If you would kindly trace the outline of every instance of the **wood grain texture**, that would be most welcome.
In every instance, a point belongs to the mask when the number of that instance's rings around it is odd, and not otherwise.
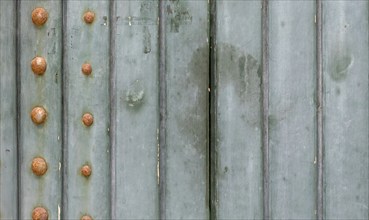
[[[0,125],[1,123],[0,130],[0,219],[17,219],[17,137],[17,127],[16,120],[17,116],[16,103],[16,37],[16,19],[10,19],[16,17],[16,2],[0,1],[0,30],[8,30],[0,32]]]
[[[271,1],[270,6],[270,79],[270,91],[269,95],[270,105],[269,109],[270,155],[270,191],[271,219],[315,219],[315,214],[316,171],[315,154],[315,106],[314,99],[316,79],[315,74],[316,65],[315,56],[315,26],[314,22],[315,6],[314,1]]]
[[[167,117],[166,174],[165,184],[166,192],[166,209],[164,215],[167,219],[205,219],[209,218],[208,197],[208,111],[209,57],[208,34],[208,2],[204,0],[197,1],[168,1],[166,12],[166,53],[167,87]]]
[[[120,219],[155,219],[159,218],[158,197],[157,157],[158,149],[158,93],[158,27],[157,23],[158,9],[158,1],[117,1],[117,27],[115,48],[116,54],[115,58],[116,81],[116,89],[115,93],[117,113],[116,118],[117,129],[116,134],[116,178],[116,217]]]
[[[65,177],[64,218],[69,219],[79,219],[83,215],[88,214],[94,219],[110,219],[110,173],[109,114],[109,24],[109,1],[71,1],[64,2],[65,32],[64,46],[65,102],[66,137],[65,141]],[[81,120],[83,113],[92,113],[94,120],[90,127],[85,126]],[[90,63],[92,67],[92,75],[86,76],[81,71],[82,63]],[[82,166],[87,164],[91,166],[92,172],[91,176],[87,177],[82,176],[80,170]],[[94,12],[94,21],[89,24],[85,23],[84,16],[85,12]]]
[[[216,136],[212,137],[218,156],[217,174],[216,178],[217,186],[216,190],[218,195],[217,214],[217,219],[256,219],[263,218],[262,170],[261,131],[261,66],[261,1],[232,1],[226,0],[217,2],[217,43],[216,48],[217,56],[216,63],[218,83],[214,86],[217,86],[217,112],[215,116],[217,121]]]
[[[325,162],[324,166],[325,186],[325,219],[368,219],[369,215],[369,171],[369,136],[369,105],[368,76],[369,66],[368,21],[369,3],[365,1],[323,1],[323,8],[324,20],[323,27],[324,93],[324,126]]]

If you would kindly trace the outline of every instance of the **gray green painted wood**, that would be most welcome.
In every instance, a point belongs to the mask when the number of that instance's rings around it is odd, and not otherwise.
[[[33,208],[40,205],[46,207],[50,219],[78,219],[87,214],[97,219],[156,219],[163,216],[169,219],[209,219],[210,215],[220,219],[263,219],[262,120],[261,89],[262,55],[262,1],[214,0],[174,0],[161,2],[157,0],[119,1],[51,1],[21,0],[0,2],[0,219],[30,219]],[[316,25],[314,18],[317,11],[315,1],[269,1],[268,51],[269,55],[269,166],[270,170],[269,195],[270,210],[265,211],[274,219],[315,219],[317,206],[317,170],[316,157],[317,139],[316,98],[317,82]],[[368,1],[323,1],[324,159],[324,214],[327,219],[369,219],[369,192],[369,88]],[[45,125],[35,126],[29,117],[32,107],[43,105],[49,113]],[[48,65],[45,76],[35,76],[30,69],[30,61],[37,55],[46,57]],[[48,172],[42,177],[36,177],[31,170],[31,160],[37,156],[43,156],[48,162]],[[31,20],[31,12],[36,7],[44,7],[49,13],[49,19],[43,27],[35,27]],[[166,131],[165,163],[159,164],[161,129]],[[80,119],[85,111],[94,114],[94,125],[85,128]],[[167,109],[166,127],[160,127],[160,102],[165,102]],[[83,20],[83,14],[88,10],[95,12],[95,21],[88,26]],[[92,63],[93,74],[87,77],[81,73],[81,65],[86,62]],[[80,168],[86,163],[92,166],[92,174],[89,178],[81,177]],[[159,2],[164,6],[165,20],[159,20]],[[160,53],[160,37],[165,34],[165,47]],[[210,104],[215,104],[216,114],[209,118]],[[159,73],[159,61],[163,61],[167,71]],[[161,86],[166,84],[166,96],[163,100]],[[160,32],[161,23],[167,28],[165,33]],[[159,80],[162,73],[166,76],[166,83]],[[210,177],[209,168],[215,168],[214,176]],[[211,7],[215,2],[217,6],[210,16]],[[212,37],[209,33],[214,30],[218,33]],[[210,199],[214,206],[210,209]]]
[[[116,175],[115,179],[116,195],[116,217],[123,219],[155,219],[159,217],[158,194],[158,115],[158,46],[158,27],[157,23],[158,15],[158,4],[154,1],[141,0],[143,1],[117,1],[117,29],[115,38],[115,74],[116,92],[115,90],[117,112],[116,119]]]
[[[216,51],[217,57],[216,62],[218,83],[216,84],[217,90],[217,112],[216,116],[217,124],[217,133],[213,140],[218,157],[218,161],[216,177],[216,189],[217,197],[216,218],[221,219],[262,219],[262,165],[261,160],[262,156],[261,149],[261,102],[260,86],[261,80],[260,76],[261,54],[261,1],[233,1],[225,0],[217,2],[217,22]]]
[[[15,2],[0,1],[0,30],[8,30],[0,33],[0,125],[1,123],[0,130],[0,219],[17,219],[17,127],[16,120],[17,116],[16,101],[16,50],[15,46],[16,42],[16,19],[9,20],[10,17],[16,17],[16,6]]]
[[[65,141],[64,168],[66,172],[65,180],[64,219],[79,219],[83,215],[88,214],[94,219],[110,219],[110,171],[109,122],[109,1],[71,1],[66,2],[64,14],[66,20],[65,27],[64,57],[65,91],[65,117],[66,123],[65,128],[67,133]],[[82,115],[87,112],[92,113],[94,121],[92,126],[87,127],[81,122]],[[83,19],[84,13],[91,10],[96,14],[93,24],[86,24]],[[86,76],[81,71],[81,65],[86,62],[90,63],[92,67],[92,75]],[[91,176],[87,178],[81,175],[80,168],[87,164],[91,166],[92,172]]]
[[[316,188],[315,183],[316,178],[315,139],[315,104],[314,100],[316,79],[315,74],[316,69],[315,52],[315,25],[314,21],[315,9],[315,1],[271,1],[270,6],[270,27],[269,38],[270,42],[269,81],[269,132],[270,154],[270,206],[272,219],[314,219],[316,206],[315,199]]]
[[[324,107],[325,125],[324,129],[325,139],[325,185],[325,218],[330,219],[369,219],[369,213],[369,146],[369,103],[368,79],[369,69],[368,17],[369,7],[368,1],[329,1],[323,3],[323,23],[324,91],[325,96]]]
[[[167,97],[167,139],[166,172],[166,196],[165,200],[166,204],[165,215],[167,219],[205,219],[209,217],[208,198],[208,168],[207,164],[208,156],[208,92],[209,74],[208,17],[208,4],[207,0],[189,1],[182,1],[176,0],[167,2],[166,18],[166,51]]]
[[[18,62],[19,74],[20,79],[18,84],[20,93],[19,96],[20,102],[19,135],[18,139],[19,143],[18,162],[20,165],[20,177],[19,218],[24,219],[28,219],[32,217],[32,210],[37,206],[41,206],[45,207],[49,214],[49,219],[55,219],[59,217],[61,206],[62,175],[61,171],[62,141],[62,80],[61,64],[62,35],[61,28],[62,24],[61,1],[53,1],[43,2],[26,0],[28,1],[20,1],[18,18],[19,46],[20,53]],[[33,24],[31,17],[32,11],[37,7],[44,7],[48,12],[49,16],[47,21],[43,26],[38,27]],[[30,113],[35,106],[41,106],[45,108],[48,113],[47,119],[45,123],[41,125],[35,125],[30,118]],[[32,160],[36,157],[42,157],[46,160],[48,168],[46,174],[39,177],[33,174],[31,167]],[[42,76],[38,76],[33,73],[31,69],[31,60],[37,56],[45,57],[47,64],[46,72]]]

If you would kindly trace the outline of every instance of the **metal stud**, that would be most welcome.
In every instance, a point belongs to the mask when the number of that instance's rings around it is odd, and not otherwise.
[[[39,75],[43,75],[45,72],[47,68],[47,64],[45,58],[41,57],[36,57],[31,61],[31,65],[32,71],[35,73],[33,74]]]
[[[46,121],[47,115],[47,114],[46,110],[42,107],[37,107],[33,108],[33,109],[31,113],[31,118],[34,123],[38,125],[42,124]]]
[[[35,175],[40,176],[44,175],[46,173],[47,169],[48,169],[47,164],[44,158],[40,157],[37,157],[33,159],[32,164],[32,170]]]
[[[83,64],[81,69],[83,74],[86,75],[90,75],[92,72],[92,68],[91,64],[87,63],[85,63]]]
[[[40,7],[41,8],[35,8],[32,13],[32,20],[35,25],[40,26],[44,25],[47,22],[48,18],[48,13],[45,9]]]
[[[35,220],[48,220],[48,213],[46,209],[42,207],[37,207],[33,210],[32,215],[32,219]]]
[[[85,113],[82,117],[82,121],[84,125],[89,127],[90,126],[93,124],[94,120],[93,115],[90,113]]]
[[[81,171],[80,169],[82,175],[85,177],[89,177],[91,175],[92,171],[90,166],[88,165],[84,165],[81,169]]]
[[[95,17],[95,13],[90,11],[87,11],[84,15],[84,21],[88,24],[94,23],[93,22]]]
[[[81,217],[81,220],[92,220],[92,217],[88,215],[85,215]]]

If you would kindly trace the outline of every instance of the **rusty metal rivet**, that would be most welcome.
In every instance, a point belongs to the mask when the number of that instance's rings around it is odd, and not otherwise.
[[[37,157],[33,159],[32,164],[32,170],[35,175],[40,176],[44,175],[46,173],[47,169],[48,169],[47,164],[44,158],[40,157]]]
[[[88,215],[85,215],[81,217],[81,220],[92,220],[92,217]]]
[[[91,64],[87,63],[85,63],[83,64],[81,69],[83,74],[88,75],[90,75],[92,72],[92,68]]]
[[[40,26],[41,26],[47,22],[48,18],[48,13],[44,8],[38,7],[40,8],[35,8],[32,13],[32,20],[35,25]]]
[[[31,118],[34,123],[38,125],[42,124],[46,121],[47,115],[47,114],[46,110],[42,107],[37,107],[33,108],[33,109],[31,113]]]
[[[89,165],[84,165],[81,169],[81,174],[85,177],[89,177],[91,175],[92,171]]]
[[[93,124],[94,120],[93,115],[89,113],[85,113],[82,117],[82,121],[85,126],[91,126]]]
[[[84,16],[84,21],[88,24],[94,23],[93,22],[95,17],[95,13],[90,11],[89,11],[85,13]]]
[[[33,210],[32,215],[32,219],[35,220],[48,220],[48,213],[46,209],[42,207],[37,207]]]
[[[47,64],[45,58],[41,57],[35,57],[31,62],[31,67],[33,72],[37,75],[43,75],[45,72],[47,68]]]

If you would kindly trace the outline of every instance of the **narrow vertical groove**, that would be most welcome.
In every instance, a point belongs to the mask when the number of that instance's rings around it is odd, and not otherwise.
[[[15,44],[16,56],[15,66],[16,76],[16,142],[17,164],[17,219],[20,219],[22,211],[21,202],[20,197],[21,199],[21,169],[22,157],[22,153],[20,149],[20,134],[21,130],[20,126],[21,120],[21,113],[20,115],[21,103],[20,99],[21,91],[21,87],[20,64],[20,10],[20,0],[16,0],[15,13],[15,22],[16,34],[15,38],[16,46]]]
[[[67,6],[68,0],[62,0],[62,17],[63,22],[62,27],[62,43],[63,41],[62,50],[62,98],[62,130],[63,134],[62,143],[62,161],[63,159],[62,172],[63,177],[62,180],[62,204],[63,202],[61,213],[64,219],[68,218],[68,191],[67,193],[68,185],[68,127],[68,86],[67,88],[68,82],[67,61],[66,57],[67,53],[67,11]]]
[[[269,0],[263,0],[262,5],[262,142],[263,164],[263,213],[264,219],[270,219],[269,196],[269,4]]]
[[[109,131],[111,148],[110,151],[110,169],[111,173],[110,185],[111,189],[110,194],[111,202],[110,200],[111,206],[110,215],[112,219],[116,219],[116,158],[116,111],[117,113],[116,104],[116,74],[115,63],[116,53],[115,49],[116,37],[116,0],[110,0],[110,17],[109,28],[110,32],[109,37],[110,44],[109,42],[110,52],[109,66],[110,76],[109,82],[110,108],[110,127]]]
[[[323,153],[324,149],[323,142],[323,74],[322,51],[322,0],[317,0],[316,3],[316,43],[317,75],[316,97],[317,103],[316,109],[317,125],[317,219],[322,220],[324,215],[323,206],[323,161]]]
[[[61,142],[61,164],[62,162],[61,171],[61,183],[62,181],[61,188],[61,203],[63,204],[64,199],[65,195],[64,180],[65,176],[63,175],[64,173],[64,159],[65,155],[63,150],[65,145],[64,135],[66,127],[64,125],[64,119],[65,119],[64,114],[65,110],[64,107],[65,103],[64,90],[64,74],[65,76],[64,67],[64,45],[66,44],[64,34],[64,24],[65,26],[64,17],[64,4],[65,4],[63,0],[60,0],[61,4],[61,12],[62,20],[61,18],[62,23],[61,28],[61,34],[62,40],[61,38],[62,43],[61,50],[61,71],[62,75],[61,80],[61,128],[62,135]],[[61,208],[60,219],[64,219],[64,205],[61,205]]]
[[[209,190],[210,198],[209,196],[210,212],[210,219],[217,219],[218,217],[217,209],[218,205],[218,195],[217,172],[218,157],[217,146],[217,85],[218,81],[217,70],[217,65],[216,61],[217,57],[216,50],[217,23],[217,0],[211,0],[210,3],[210,41],[209,54],[210,58],[209,67],[210,94],[209,105],[210,106],[209,117],[210,121],[209,126],[209,150],[210,162],[209,167],[210,175],[209,180],[210,186]]]
[[[166,16],[165,14],[166,0],[159,0],[159,107],[160,111],[159,120],[159,215],[160,219],[166,219],[166,159],[167,155],[166,136],[167,107],[167,96],[166,92],[167,88],[166,77]]]

